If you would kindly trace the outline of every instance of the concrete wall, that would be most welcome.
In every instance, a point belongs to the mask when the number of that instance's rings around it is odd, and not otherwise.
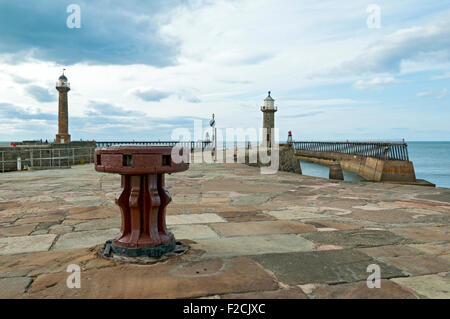
[[[354,155],[344,154],[329,152],[322,152],[297,150],[296,155],[305,160],[322,164],[328,165],[333,161],[339,161],[343,169],[353,171],[367,180],[376,181],[410,182],[415,182],[416,180],[413,163],[409,161],[383,160],[370,157],[366,157]]]

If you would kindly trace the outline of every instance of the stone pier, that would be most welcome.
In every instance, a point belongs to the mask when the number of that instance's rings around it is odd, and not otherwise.
[[[174,200],[167,208],[167,226],[178,239],[191,247],[187,253],[156,264],[125,264],[98,257],[97,252],[104,242],[118,233],[121,223],[120,211],[114,202],[120,183],[120,175],[96,173],[93,164],[76,166],[69,170],[0,173],[0,298],[265,298],[450,298],[450,188],[426,188],[413,185],[336,181],[280,171],[272,175],[261,175],[260,168],[239,164],[192,164],[189,171],[167,176],[166,185]],[[75,263],[81,267],[81,289],[69,289],[66,284],[68,276],[67,266]],[[381,272],[381,289],[368,289],[366,281],[369,275],[366,268],[372,264],[379,264]]]

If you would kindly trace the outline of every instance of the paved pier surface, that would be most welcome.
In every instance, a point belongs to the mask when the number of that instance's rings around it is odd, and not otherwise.
[[[120,226],[120,213],[113,200],[120,187],[120,176],[96,173],[92,165],[75,166],[71,169],[0,174],[0,297],[36,298],[61,297],[88,298],[183,298],[187,297],[236,298],[450,298],[450,189],[376,183],[333,182],[323,179],[282,172],[275,175],[261,175],[259,168],[236,164],[193,164],[188,171],[167,177],[168,188],[173,198],[167,213],[168,225],[178,239],[192,246],[188,253],[154,265],[120,264],[97,257],[96,251],[106,239],[112,238]],[[81,266],[81,289],[67,289],[67,268],[71,263]],[[372,263],[381,268],[381,288],[367,289],[367,267]]]

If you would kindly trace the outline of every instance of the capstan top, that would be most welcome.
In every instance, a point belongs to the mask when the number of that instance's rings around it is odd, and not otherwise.
[[[189,168],[189,163],[182,162],[183,156],[183,149],[180,149],[179,156],[180,163],[172,158],[172,151],[173,147],[169,146],[119,146],[115,147],[109,147],[97,148],[95,151],[95,167],[96,171],[110,173],[116,173],[124,175],[128,175],[170,173],[184,171]]]

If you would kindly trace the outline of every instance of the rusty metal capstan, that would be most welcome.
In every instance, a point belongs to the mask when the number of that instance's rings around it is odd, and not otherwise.
[[[131,257],[138,257],[142,256],[153,257],[159,257],[166,253],[174,250],[176,243],[174,236],[166,227],[166,206],[171,202],[171,197],[165,186],[165,178],[164,174],[184,171],[189,168],[189,163],[174,163],[171,157],[172,147],[160,146],[119,146],[115,147],[97,148],[95,152],[95,170],[101,172],[121,174],[121,191],[116,198],[116,204],[121,208],[122,222],[120,232],[110,243],[106,245],[104,254],[108,255],[110,249],[114,254]]]

